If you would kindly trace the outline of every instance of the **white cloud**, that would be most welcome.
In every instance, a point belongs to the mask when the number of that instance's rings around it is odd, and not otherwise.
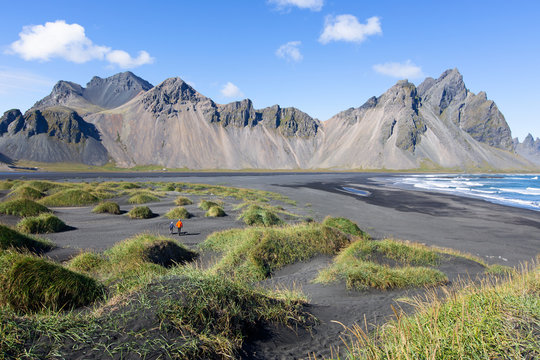
[[[221,90],[221,94],[225,97],[230,98],[239,98],[244,96],[244,95],[237,86],[230,82],[227,82],[227,84],[225,84]]]
[[[12,54],[16,54],[26,60],[31,60],[48,61],[54,58],[60,58],[77,63],[84,63],[93,60],[106,60],[113,64],[123,68],[134,67],[153,62],[153,58],[145,51],[140,51],[138,58],[133,58],[126,52],[122,50],[113,50],[109,47],[105,46],[96,45],[86,36],[84,27],[78,24],[68,24],[63,20],[58,20],[54,22],[47,22],[43,25],[37,25],[25,26],[19,34],[19,39],[11,44],[7,52]]]
[[[320,11],[324,4],[324,0],[269,0],[269,2],[275,4],[279,9],[283,9],[295,6],[302,9],[309,9],[312,11]]]
[[[276,56],[288,60],[286,61],[300,62],[303,58],[303,57],[299,49],[301,42],[299,41],[291,41],[279,47],[276,51]]]
[[[132,68],[147,64],[153,63],[154,59],[145,51],[140,51],[138,57],[136,58],[131,57],[128,53],[122,50],[113,50],[106,55],[107,60],[111,63],[115,64],[122,68]]]
[[[389,62],[382,64],[377,64],[373,66],[374,71],[379,73],[385,75],[402,79],[406,78],[410,79],[415,78],[419,78],[424,76],[421,68],[413,63],[409,59],[404,63]]]
[[[343,41],[360,43],[366,40],[368,36],[379,34],[382,34],[380,19],[377,17],[370,17],[365,24],[360,23],[356,17],[348,14],[333,16],[330,15],[325,18],[325,25],[322,33],[319,38],[319,42],[326,44],[332,41]]]

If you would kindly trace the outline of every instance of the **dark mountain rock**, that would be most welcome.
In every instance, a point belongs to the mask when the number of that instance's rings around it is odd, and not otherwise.
[[[84,90],[83,97],[91,103],[107,109],[118,107],[129,101],[142,91],[148,91],[153,87],[150,83],[128,71],[114,75],[110,77],[103,79],[97,76],[93,77]]]
[[[167,79],[144,94],[141,101],[145,110],[155,114],[163,112],[169,113],[173,111],[172,105],[178,103],[185,104],[189,103],[196,104],[201,101],[209,99],[200,94],[188,84],[178,77]]]
[[[11,127],[15,132],[19,131],[22,126],[23,126],[24,122],[23,116],[19,109],[13,109],[5,112],[0,119],[0,137],[9,131],[7,130]],[[12,127],[11,124],[16,124]]]
[[[230,125],[238,127],[255,126],[261,119],[261,114],[255,111],[251,100],[245,98],[245,100],[233,102],[225,105],[219,105],[218,110],[218,121],[225,127]]]

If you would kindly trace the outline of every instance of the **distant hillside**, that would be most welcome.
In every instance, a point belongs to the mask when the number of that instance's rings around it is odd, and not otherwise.
[[[417,87],[406,80],[400,81],[379,97],[373,97],[360,107],[346,110],[322,122],[295,108],[283,108],[278,105],[256,110],[249,99],[220,105],[198,92],[180,78],[170,78],[155,87],[130,72],[123,73],[104,79],[95,76],[85,88],[72,82],[61,81],[56,84],[51,94],[39,101],[24,115],[17,110],[6,111],[0,122],[0,154],[8,159],[19,160],[79,162],[90,164],[104,164],[110,160],[120,166],[157,165],[173,168],[208,169],[397,169],[433,168],[523,170],[534,168],[533,163],[515,152],[510,129],[495,103],[482,92],[475,94],[468,90],[459,71],[455,69],[444,72],[438,79],[428,78]]]

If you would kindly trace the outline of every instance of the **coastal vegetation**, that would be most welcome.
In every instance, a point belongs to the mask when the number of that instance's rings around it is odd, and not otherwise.
[[[0,214],[13,215],[21,217],[30,216],[36,216],[42,213],[50,212],[50,210],[45,206],[28,199],[16,199],[10,200],[0,203]]]
[[[50,213],[43,213],[39,215],[23,218],[16,226],[19,231],[26,233],[38,234],[47,233],[52,233],[61,231],[66,228],[66,224],[56,216]]]
[[[209,207],[205,214],[205,217],[223,217],[227,215],[222,207],[218,205],[214,205],[214,206]]]
[[[247,207],[242,213],[239,217],[239,219],[243,220],[246,225],[253,226],[273,226],[280,225],[284,224],[284,223],[275,212],[270,209],[261,207],[260,205],[252,204]]]
[[[114,202],[110,201],[106,201],[99,204],[91,211],[94,213],[102,213],[117,214],[115,215],[121,214],[120,208],[118,204]]]
[[[155,215],[148,206],[136,206],[131,209],[127,214],[127,216],[133,219],[148,219],[154,217]]]
[[[0,250],[16,249],[22,251],[37,253],[42,253],[52,249],[55,246],[50,241],[21,233],[5,225],[0,224]]]
[[[167,212],[164,216],[169,219],[187,219],[192,217],[193,215],[187,210],[183,207],[179,206],[174,208]]]

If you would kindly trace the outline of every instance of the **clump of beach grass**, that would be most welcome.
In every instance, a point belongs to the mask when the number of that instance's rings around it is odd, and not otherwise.
[[[51,195],[47,196],[38,201],[42,204],[47,206],[58,207],[64,206],[68,207],[77,206],[85,206],[89,205],[94,204],[99,201],[99,198],[94,195],[90,192],[75,188],[70,188],[61,190]]]
[[[192,217],[193,215],[183,207],[179,206],[174,208],[167,212],[164,216],[169,219],[187,219]]]
[[[40,199],[46,195],[42,192],[30,186],[23,185],[25,186],[19,186],[12,190],[8,195],[12,198],[20,198],[25,199],[36,200]]]
[[[66,224],[56,216],[50,213],[42,213],[41,215],[23,218],[16,226],[18,230],[22,232],[36,234],[49,233],[53,233],[61,231],[66,228]]]
[[[133,219],[146,219],[154,217],[155,215],[150,209],[148,206],[136,206],[131,209],[127,214],[127,216]]]
[[[344,280],[348,289],[364,290],[370,288],[384,289],[438,285],[446,283],[448,280],[445,274],[438,270],[427,266],[436,266],[440,260],[440,254],[435,250],[419,244],[409,243],[388,239],[377,241],[360,238],[341,252],[335,259],[333,265],[321,271],[315,282],[327,283]]]
[[[121,214],[120,208],[118,204],[114,202],[110,201],[106,201],[108,202],[103,202],[97,205],[92,211],[94,213],[105,213],[114,214],[116,215]]]
[[[207,200],[203,200],[199,203],[198,207],[202,210],[206,211],[210,209],[212,207],[217,206],[221,206],[217,203],[212,201]]]
[[[178,196],[174,201],[175,204],[179,206],[189,205],[193,204],[193,201],[190,199],[184,196]]]
[[[92,278],[69,270],[58,264],[37,257],[11,252],[5,252],[0,255],[0,290],[0,304],[7,304],[17,311],[23,313],[50,310],[54,311],[71,309],[90,304],[104,295],[104,288]]]
[[[5,225],[0,224],[0,249],[4,250],[13,248],[22,251],[28,251],[36,253],[40,253],[48,251],[54,247],[53,243],[47,240],[23,234]]]
[[[131,204],[142,204],[146,203],[159,201],[160,199],[152,193],[143,191],[138,191],[129,197],[128,202]]]
[[[432,290],[424,296],[411,299],[406,302],[416,310],[413,315],[405,316],[400,310],[395,310],[396,319],[381,326],[370,334],[358,325],[349,329],[353,339],[345,344],[349,352],[347,359],[364,359],[371,360],[394,359],[398,360],[413,359],[532,359],[540,357],[540,348],[538,340],[538,332],[540,328],[539,274],[540,269],[537,264],[532,270],[526,266],[503,279],[496,277],[486,277],[479,283],[460,283],[453,289],[443,289],[442,295]]]
[[[15,199],[0,203],[0,213],[2,214],[20,216],[18,217],[35,216],[44,213],[51,212],[47,207],[43,205],[28,199]]]
[[[244,229],[235,229],[217,232],[210,235],[203,244],[203,248],[225,253],[222,258],[212,269],[222,274],[227,274],[239,279],[250,281],[262,280],[268,277],[276,270],[286,265],[301,261],[307,260],[319,254],[334,255],[350,243],[349,236],[333,228],[316,223],[310,223],[281,227],[252,227]]]
[[[252,204],[245,209],[239,217],[239,219],[243,219],[244,223],[250,226],[270,226],[283,225],[284,223],[277,214],[269,209],[264,208],[255,204]]]
[[[336,228],[343,232],[354,236],[369,237],[369,235],[360,229],[357,224],[346,218],[340,217],[326,217],[323,221],[324,225]]]
[[[67,264],[67,268],[73,271],[89,274],[96,275],[99,271],[108,261],[100,254],[93,252],[87,251],[89,252],[83,252],[71,259]]]
[[[210,207],[205,214],[205,217],[223,217],[227,215],[222,207],[218,205],[216,205]]]

